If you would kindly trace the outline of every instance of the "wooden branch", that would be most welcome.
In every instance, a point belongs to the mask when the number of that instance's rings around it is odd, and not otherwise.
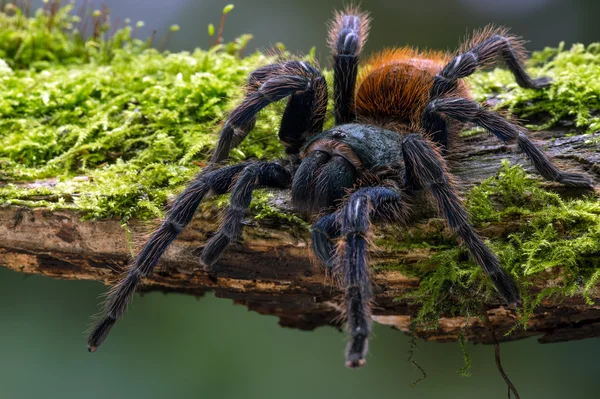
[[[284,226],[271,226],[249,220],[242,242],[231,246],[210,276],[199,269],[197,249],[217,227],[214,210],[208,209],[198,215],[167,252],[158,271],[144,281],[143,290],[161,290],[201,295],[207,291],[214,291],[217,296],[230,298],[260,313],[276,315],[284,326],[306,329],[328,324],[338,325],[341,292],[326,276],[321,268],[310,261],[308,232],[298,232]],[[118,220],[82,221],[81,215],[71,211],[52,211],[11,206],[0,209],[0,265],[25,273],[32,273],[67,279],[92,279],[112,284],[132,254],[125,229]],[[488,315],[498,337],[504,340],[512,340],[541,334],[541,342],[552,342],[600,336],[600,295],[597,290],[591,294],[597,304],[587,306],[580,297],[567,298],[560,303],[544,302],[535,310],[526,330],[519,329],[509,336],[503,336],[515,323],[517,317],[513,311],[496,304],[489,304]],[[487,136],[465,139],[465,146],[452,159],[452,170],[459,178],[461,190],[465,191],[482,180],[496,174],[502,158],[521,164],[531,171],[530,164],[510,148]],[[394,299],[418,286],[419,281],[395,271],[374,273],[376,300],[374,318],[377,322],[393,326],[403,331],[409,331],[410,316],[417,309]],[[600,149],[585,143],[600,138],[600,134],[565,137],[561,130],[533,135],[564,168],[585,170],[597,180],[600,174]],[[422,338],[440,341],[455,341],[462,330],[468,340],[488,343],[489,337],[483,323],[475,318],[468,320],[468,329],[463,329],[467,319],[457,318],[441,318],[438,330],[420,330],[416,332]],[[137,245],[143,242],[152,225],[134,221],[128,226]],[[408,250],[400,256],[403,262],[416,262],[432,255],[434,250]],[[372,255],[372,264],[399,260],[397,254],[378,252]],[[508,227],[497,223],[482,230],[482,234],[489,237],[503,234]],[[289,192],[277,192],[273,203],[282,208],[286,207]],[[550,286],[553,282],[551,275],[536,284],[535,291]],[[549,184],[565,195],[577,195],[580,191]],[[411,229],[424,228],[428,222],[422,216]]]

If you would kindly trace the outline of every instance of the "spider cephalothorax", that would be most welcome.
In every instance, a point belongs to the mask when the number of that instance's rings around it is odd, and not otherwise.
[[[335,127],[321,132],[326,114],[327,94],[326,82],[319,70],[305,62],[289,61],[259,68],[250,75],[246,96],[225,122],[210,166],[198,174],[171,206],[164,221],[138,254],[125,276],[109,295],[104,315],[89,337],[88,349],[94,351],[124,312],[142,277],[150,274],[166,249],[191,220],[199,204],[206,195],[230,192],[230,203],[219,229],[204,246],[200,261],[208,271],[231,241],[240,236],[244,215],[251,201],[253,189],[260,187],[292,188],[292,201],[298,211],[318,216],[312,231],[312,248],[318,260],[340,274],[345,294],[345,312],[350,340],[346,353],[346,366],[357,367],[364,363],[371,329],[370,304],[372,297],[368,266],[368,237],[372,222],[406,223],[410,201],[416,191],[428,191],[447,223],[509,304],[518,305],[520,299],[517,287],[472,226],[441,154],[451,150],[454,135],[463,123],[472,123],[485,129],[504,142],[516,143],[544,178],[570,186],[592,188],[592,180],[583,174],[562,172],[532,143],[523,129],[470,99],[468,87],[460,80],[499,58],[503,59],[521,87],[540,89],[550,84],[547,78],[531,79],[523,68],[524,52],[521,42],[500,29],[488,28],[476,33],[456,55],[439,52],[421,52],[408,48],[395,49],[374,55],[358,73],[359,57],[368,32],[368,15],[352,8],[336,15],[330,27],[329,43],[333,52],[334,72]],[[254,161],[219,167],[229,157],[229,151],[243,140],[253,127],[257,113],[267,105],[288,97],[288,102],[282,118],[279,136],[289,155],[286,159],[270,162]]]

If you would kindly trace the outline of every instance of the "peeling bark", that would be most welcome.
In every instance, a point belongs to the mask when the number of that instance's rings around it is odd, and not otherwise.
[[[198,248],[217,226],[214,210],[204,210],[193,221],[166,253],[157,271],[143,282],[143,291],[158,290],[201,295],[207,291],[214,291],[218,297],[230,298],[260,313],[279,316],[281,325],[308,330],[323,325],[339,325],[339,311],[342,293],[332,282],[321,267],[311,262],[308,232],[300,232],[284,225],[258,224],[249,219],[242,241],[231,246],[216,266],[211,276],[201,270],[198,261]],[[108,284],[113,283],[132,255],[125,228],[117,220],[82,221],[81,214],[71,211],[50,211],[42,208],[34,209],[13,206],[0,208],[0,265],[25,273],[40,274],[58,278],[98,280]],[[580,297],[567,298],[559,303],[545,301],[535,311],[526,330],[518,329],[509,336],[503,336],[516,323],[515,312],[496,303],[489,304],[488,314],[498,337],[503,340],[513,340],[541,334],[540,342],[554,342],[600,336],[600,294],[597,289],[592,295],[596,305],[586,305]],[[461,190],[466,191],[474,185],[497,172],[502,159],[521,164],[531,171],[531,165],[509,146],[503,145],[492,137],[479,136],[464,140],[464,146],[451,157],[452,171],[458,176]],[[381,271],[373,274],[376,296],[375,321],[408,332],[411,316],[417,309],[394,299],[418,287],[419,281],[393,271]],[[562,131],[540,132],[535,137],[563,168],[586,170],[598,183],[600,176],[600,149],[589,140],[600,139],[600,134],[565,137]],[[417,330],[417,336],[426,339],[440,341],[456,341],[461,331],[469,341],[490,343],[484,324],[477,318],[440,318],[438,330]],[[408,250],[400,255],[378,251],[372,254],[372,264],[400,260],[415,263],[431,256],[433,250]],[[138,248],[152,228],[152,224],[133,221],[128,226]],[[495,224],[480,231],[487,237],[499,236],[512,229],[508,224]],[[285,210],[289,202],[287,191],[278,192],[273,203]],[[548,183],[550,187],[567,196],[578,196],[582,191]],[[412,228],[417,229],[427,227],[427,209]],[[552,275],[536,284],[535,291],[552,284]]]

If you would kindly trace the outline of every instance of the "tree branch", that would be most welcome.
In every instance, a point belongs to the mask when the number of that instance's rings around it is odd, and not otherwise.
[[[241,243],[233,244],[213,270],[216,278],[208,275],[199,268],[197,249],[217,226],[216,209],[204,208],[167,252],[161,263],[162,269],[149,278],[144,279],[143,290],[159,290],[201,295],[207,291],[214,291],[218,297],[230,298],[260,313],[279,316],[281,325],[308,330],[326,324],[338,325],[341,291],[332,284],[321,267],[310,262],[309,233],[277,224],[255,223],[250,217]],[[72,211],[10,206],[0,209],[0,265],[17,271],[65,279],[85,279],[113,283],[128,262],[132,253],[125,229],[118,220],[82,221],[82,215]],[[581,297],[567,297],[559,303],[543,301],[529,320],[527,329],[518,329],[509,336],[503,335],[513,327],[518,318],[515,312],[496,303],[487,304],[490,325],[501,340],[513,340],[541,334],[540,342],[554,342],[600,336],[600,296],[597,289],[590,293],[596,305],[587,305]],[[509,159],[511,163],[520,163],[530,170],[529,164],[510,148],[487,136],[465,139],[465,146],[452,160],[452,170],[459,178],[461,191],[466,190],[497,172],[501,159]],[[408,332],[415,307],[395,299],[419,286],[419,281],[395,271],[374,271],[376,301],[373,315],[376,321]],[[600,149],[586,143],[600,134],[565,137],[564,131],[542,132],[534,138],[543,139],[547,150],[563,167],[584,169],[597,180],[600,172]],[[477,316],[467,321],[460,317],[442,317],[436,330],[416,330],[418,337],[440,341],[456,341],[462,331],[466,339],[477,342],[491,343],[486,327]],[[415,263],[431,256],[436,250],[406,250],[401,255],[380,251],[372,253],[372,263],[376,265],[390,261]],[[152,224],[133,221],[128,225],[137,247],[152,228]],[[510,227],[499,222],[480,230],[486,237],[503,235]],[[281,190],[271,201],[273,205],[285,210],[289,193]],[[538,292],[552,284],[552,279],[536,281],[534,291]],[[428,210],[420,215],[421,219],[411,228],[420,229],[427,225]],[[578,195],[579,191],[548,184],[565,195]]]

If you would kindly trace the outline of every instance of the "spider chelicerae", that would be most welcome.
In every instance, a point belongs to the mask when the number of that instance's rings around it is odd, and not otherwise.
[[[318,260],[342,277],[349,342],[346,349],[346,366],[359,367],[365,363],[371,326],[371,306],[372,294],[368,264],[369,233],[373,222],[405,224],[409,215],[408,206],[416,192],[425,190],[430,195],[448,224],[509,305],[516,306],[520,301],[518,289],[511,277],[502,269],[496,256],[484,243],[469,221],[464,205],[457,194],[443,156],[452,149],[452,140],[465,122],[474,124],[488,131],[504,142],[516,144],[544,178],[569,186],[591,188],[592,180],[584,174],[563,172],[529,139],[525,130],[472,100],[463,78],[501,58],[523,88],[542,89],[551,83],[547,77],[532,79],[524,69],[525,52],[521,41],[500,28],[487,28],[475,33],[455,55],[436,51],[419,51],[405,46],[381,52],[368,59],[359,72],[359,58],[368,34],[370,20],[368,14],[351,7],[335,15],[330,25],[328,42],[333,54],[335,127],[322,132],[327,110],[327,83],[321,72],[306,61],[290,61],[264,66],[251,73],[247,84],[245,97],[225,121],[209,167],[199,173],[171,205],[164,221],[135,258],[125,275],[109,294],[102,319],[95,327],[88,339],[88,350],[95,351],[124,312],[142,277],[151,274],[163,253],[190,221],[203,198],[211,194],[230,193],[230,202],[219,228],[204,246],[200,259],[205,270],[209,271],[229,244],[240,236],[245,213],[250,204],[253,190],[258,187],[291,188],[292,203],[299,212],[316,216],[312,231],[312,249]],[[271,162],[251,161],[225,166],[230,150],[240,144],[254,127],[257,113],[268,105],[288,97],[278,136],[289,154],[283,159]]]

